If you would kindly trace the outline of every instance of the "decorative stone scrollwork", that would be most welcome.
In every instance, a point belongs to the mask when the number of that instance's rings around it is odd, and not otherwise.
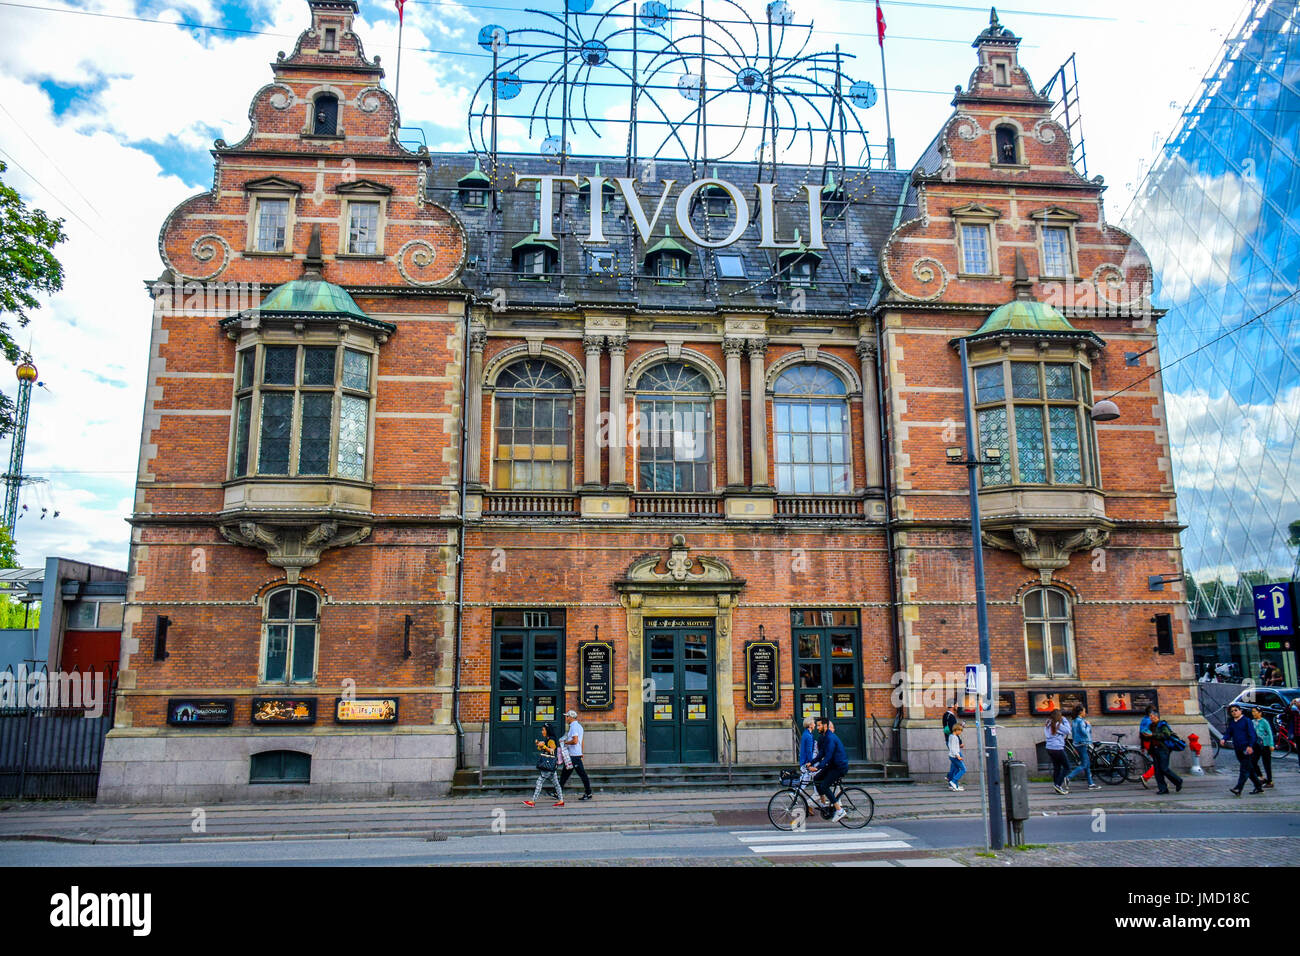
[[[1090,550],[1106,545],[1110,535],[1109,529],[1097,526],[1074,529],[1044,529],[1023,525],[1006,529],[984,530],[982,536],[984,543],[1000,549],[1019,553],[1023,566],[1039,571],[1044,582],[1050,581],[1052,572],[1068,565],[1071,553]]]
[[[628,335],[611,335],[605,337],[607,347],[611,354],[622,354],[626,352],[629,341]]]
[[[722,351],[727,355],[743,355],[745,348],[746,340],[742,338],[732,337],[723,338],[722,347]]]
[[[1091,277],[1098,299],[1103,302],[1112,305],[1122,304],[1122,297],[1114,298],[1108,295],[1107,291],[1123,290],[1127,285],[1124,272],[1119,266],[1113,263],[1103,263],[1093,270]]]
[[[873,339],[867,338],[861,338],[857,344],[855,350],[860,360],[865,361],[874,361],[877,351],[876,343]]]
[[[314,565],[319,562],[322,552],[331,548],[346,547],[365,539],[372,532],[369,526],[351,524],[345,525],[333,519],[312,522],[287,524],[250,520],[243,520],[220,526],[220,532],[227,540],[239,545],[266,550],[268,563],[284,569],[288,584],[296,584],[302,568]]]
[[[400,273],[407,282],[412,285],[425,287],[439,284],[440,278],[417,278],[408,268],[408,257],[411,267],[417,270],[427,270],[434,266],[437,256],[434,246],[425,239],[411,239],[399,249],[395,258]]]
[[[912,266],[912,276],[924,285],[928,286],[938,278],[939,283],[938,287],[931,290],[925,295],[908,297],[921,301],[931,301],[942,296],[950,280],[950,275],[941,261],[929,256],[924,256],[915,260]]]
[[[1056,124],[1052,121],[1047,119],[1041,119],[1035,123],[1033,130],[1033,134],[1038,141],[1044,144],[1051,144],[1055,142],[1057,134],[1055,128]]]
[[[963,113],[957,116],[958,125],[956,129],[957,135],[964,140],[973,141],[982,135],[986,135],[986,131],[981,126],[978,120],[969,114]]]
[[[584,351],[588,354],[598,354],[604,349],[605,337],[600,335],[584,335],[582,340]]]
[[[276,85],[271,87],[274,91],[269,98],[268,102],[271,107],[279,111],[283,111],[288,109],[293,105],[295,98],[293,91],[285,86]]]
[[[752,356],[757,355],[761,357],[765,356],[769,346],[769,339],[765,337],[751,338],[747,342],[747,351]]]
[[[218,277],[229,265],[233,257],[233,250],[225,238],[214,233],[202,235],[195,239],[190,248],[191,255],[198,262],[206,263],[216,258],[218,251],[222,252],[221,257],[215,270],[206,275],[183,275],[182,278],[193,279],[202,281]]]
[[[482,354],[485,350],[488,338],[487,330],[482,326],[472,326],[470,333],[470,351]]]
[[[658,553],[642,556],[632,563],[623,580],[616,584],[621,591],[642,591],[658,587],[673,590],[696,587],[714,591],[738,591],[746,582],[735,577],[727,564],[719,559],[708,556],[692,556],[683,535],[673,535],[667,558]],[[657,570],[662,560],[665,567],[664,571]]]
[[[369,113],[377,112],[382,104],[383,91],[374,87],[363,89],[359,94],[355,102],[358,107],[362,112]]]

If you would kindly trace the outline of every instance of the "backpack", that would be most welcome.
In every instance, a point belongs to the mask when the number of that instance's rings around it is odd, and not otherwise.
[[[1174,733],[1166,721],[1162,720],[1154,730],[1155,735],[1159,736],[1169,750],[1175,752],[1180,752],[1186,749],[1186,741]]]

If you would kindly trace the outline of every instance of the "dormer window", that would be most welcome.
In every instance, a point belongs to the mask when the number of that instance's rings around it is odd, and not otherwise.
[[[816,269],[816,264],[814,260],[806,257],[795,262],[790,266],[789,283],[792,287],[812,287]]]
[[[661,282],[683,282],[686,276],[687,261],[685,257],[674,253],[663,253],[656,258],[655,274]]]
[[[331,27],[324,28],[324,35],[321,47],[321,52],[338,52],[337,35],[337,28]]]
[[[548,277],[555,272],[558,261],[558,249],[553,242],[540,239],[537,233],[539,228],[538,222],[534,221],[532,233],[521,240],[512,247],[512,259],[514,271],[523,279],[538,281],[548,281]]]
[[[323,93],[317,96],[313,104],[313,123],[312,130],[315,135],[323,135],[332,136],[337,135],[338,125],[339,101],[336,95],[329,93]]]
[[[804,245],[797,230],[794,237],[797,245],[782,252],[778,259],[779,271],[784,277],[786,285],[792,288],[812,288],[815,284],[816,273],[821,257],[818,253],[810,250]]]
[[[997,61],[993,63],[994,71],[994,83],[998,86],[1009,86],[1008,64],[1003,61]]]
[[[996,127],[995,134],[996,163],[1002,165],[1016,165],[1020,163],[1017,129],[1009,124],[1003,124]]]
[[[606,180],[601,187],[601,212],[606,213],[610,211],[616,188]],[[591,184],[589,180],[578,187],[579,205],[584,214],[590,212],[591,206]],[[597,168],[595,175],[600,176],[599,168]]]
[[[647,250],[644,263],[646,274],[657,278],[658,284],[685,284],[691,253],[672,237],[667,227],[665,227],[665,236]]]
[[[491,182],[481,168],[476,158],[474,169],[459,180],[457,184],[462,205],[468,208],[484,208],[487,204],[487,198]]]
[[[729,215],[731,210],[731,197],[724,187],[716,186],[707,186],[700,192],[706,216],[711,217],[725,217]]]

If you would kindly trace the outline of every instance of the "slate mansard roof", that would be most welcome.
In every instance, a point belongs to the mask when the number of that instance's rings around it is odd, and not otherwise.
[[[604,175],[608,181],[628,175],[625,160],[607,157],[569,157],[562,171],[558,160],[534,155],[499,154],[497,208],[468,206],[460,199],[458,183],[476,167],[473,153],[433,154],[426,184],[427,197],[450,209],[464,226],[469,240],[462,285],[488,299],[500,288],[513,307],[548,308],[599,305],[654,311],[714,311],[746,310],[842,313],[867,309],[877,291],[878,254],[895,223],[900,196],[907,185],[907,170],[834,169],[833,176],[848,202],[844,213],[823,215],[825,250],[820,250],[814,285],[795,296],[784,282],[792,256],[780,261],[782,250],[760,248],[757,182],[775,182],[776,237],[779,242],[810,241],[806,184],[820,192],[827,181],[821,166],[778,165],[774,180],[771,164],[741,163],[690,164],[684,161],[642,161],[632,172],[647,220],[652,219],[663,191],[662,180],[676,181],[648,243],[642,241],[621,191],[616,191],[603,218],[606,243],[588,243],[590,219],[584,194],[587,175]],[[737,242],[714,251],[698,246],[682,235],[673,218],[678,195],[693,181],[713,177],[735,185],[750,204],[750,222]],[[553,222],[556,271],[544,281],[520,277],[515,271],[511,250],[536,232],[541,211],[535,181],[516,186],[516,175],[562,174],[580,176],[579,183],[556,186]],[[645,253],[664,239],[667,224],[669,237],[691,252],[684,282],[662,284],[646,272]],[[721,239],[734,228],[734,207],[725,218],[707,216],[702,203],[695,202],[690,220],[701,237]],[[721,278],[717,272],[717,255],[742,257],[744,279]],[[589,252],[613,253],[612,270],[591,271]],[[481,164],[490,177],[490,159]]]

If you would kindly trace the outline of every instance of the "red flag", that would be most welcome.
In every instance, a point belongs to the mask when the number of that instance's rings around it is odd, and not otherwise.
[[[879,45],[883,48],[883,43],[886,31],[886,23],[883,12],[881,8],[879,0],[876,0],[876,19]]]
[[[401,25],[403,21],[403,7],[406,0],[395,0],[395,6],[399,15],[399,25]],[[883,30],[883,25],[881,29]]]

